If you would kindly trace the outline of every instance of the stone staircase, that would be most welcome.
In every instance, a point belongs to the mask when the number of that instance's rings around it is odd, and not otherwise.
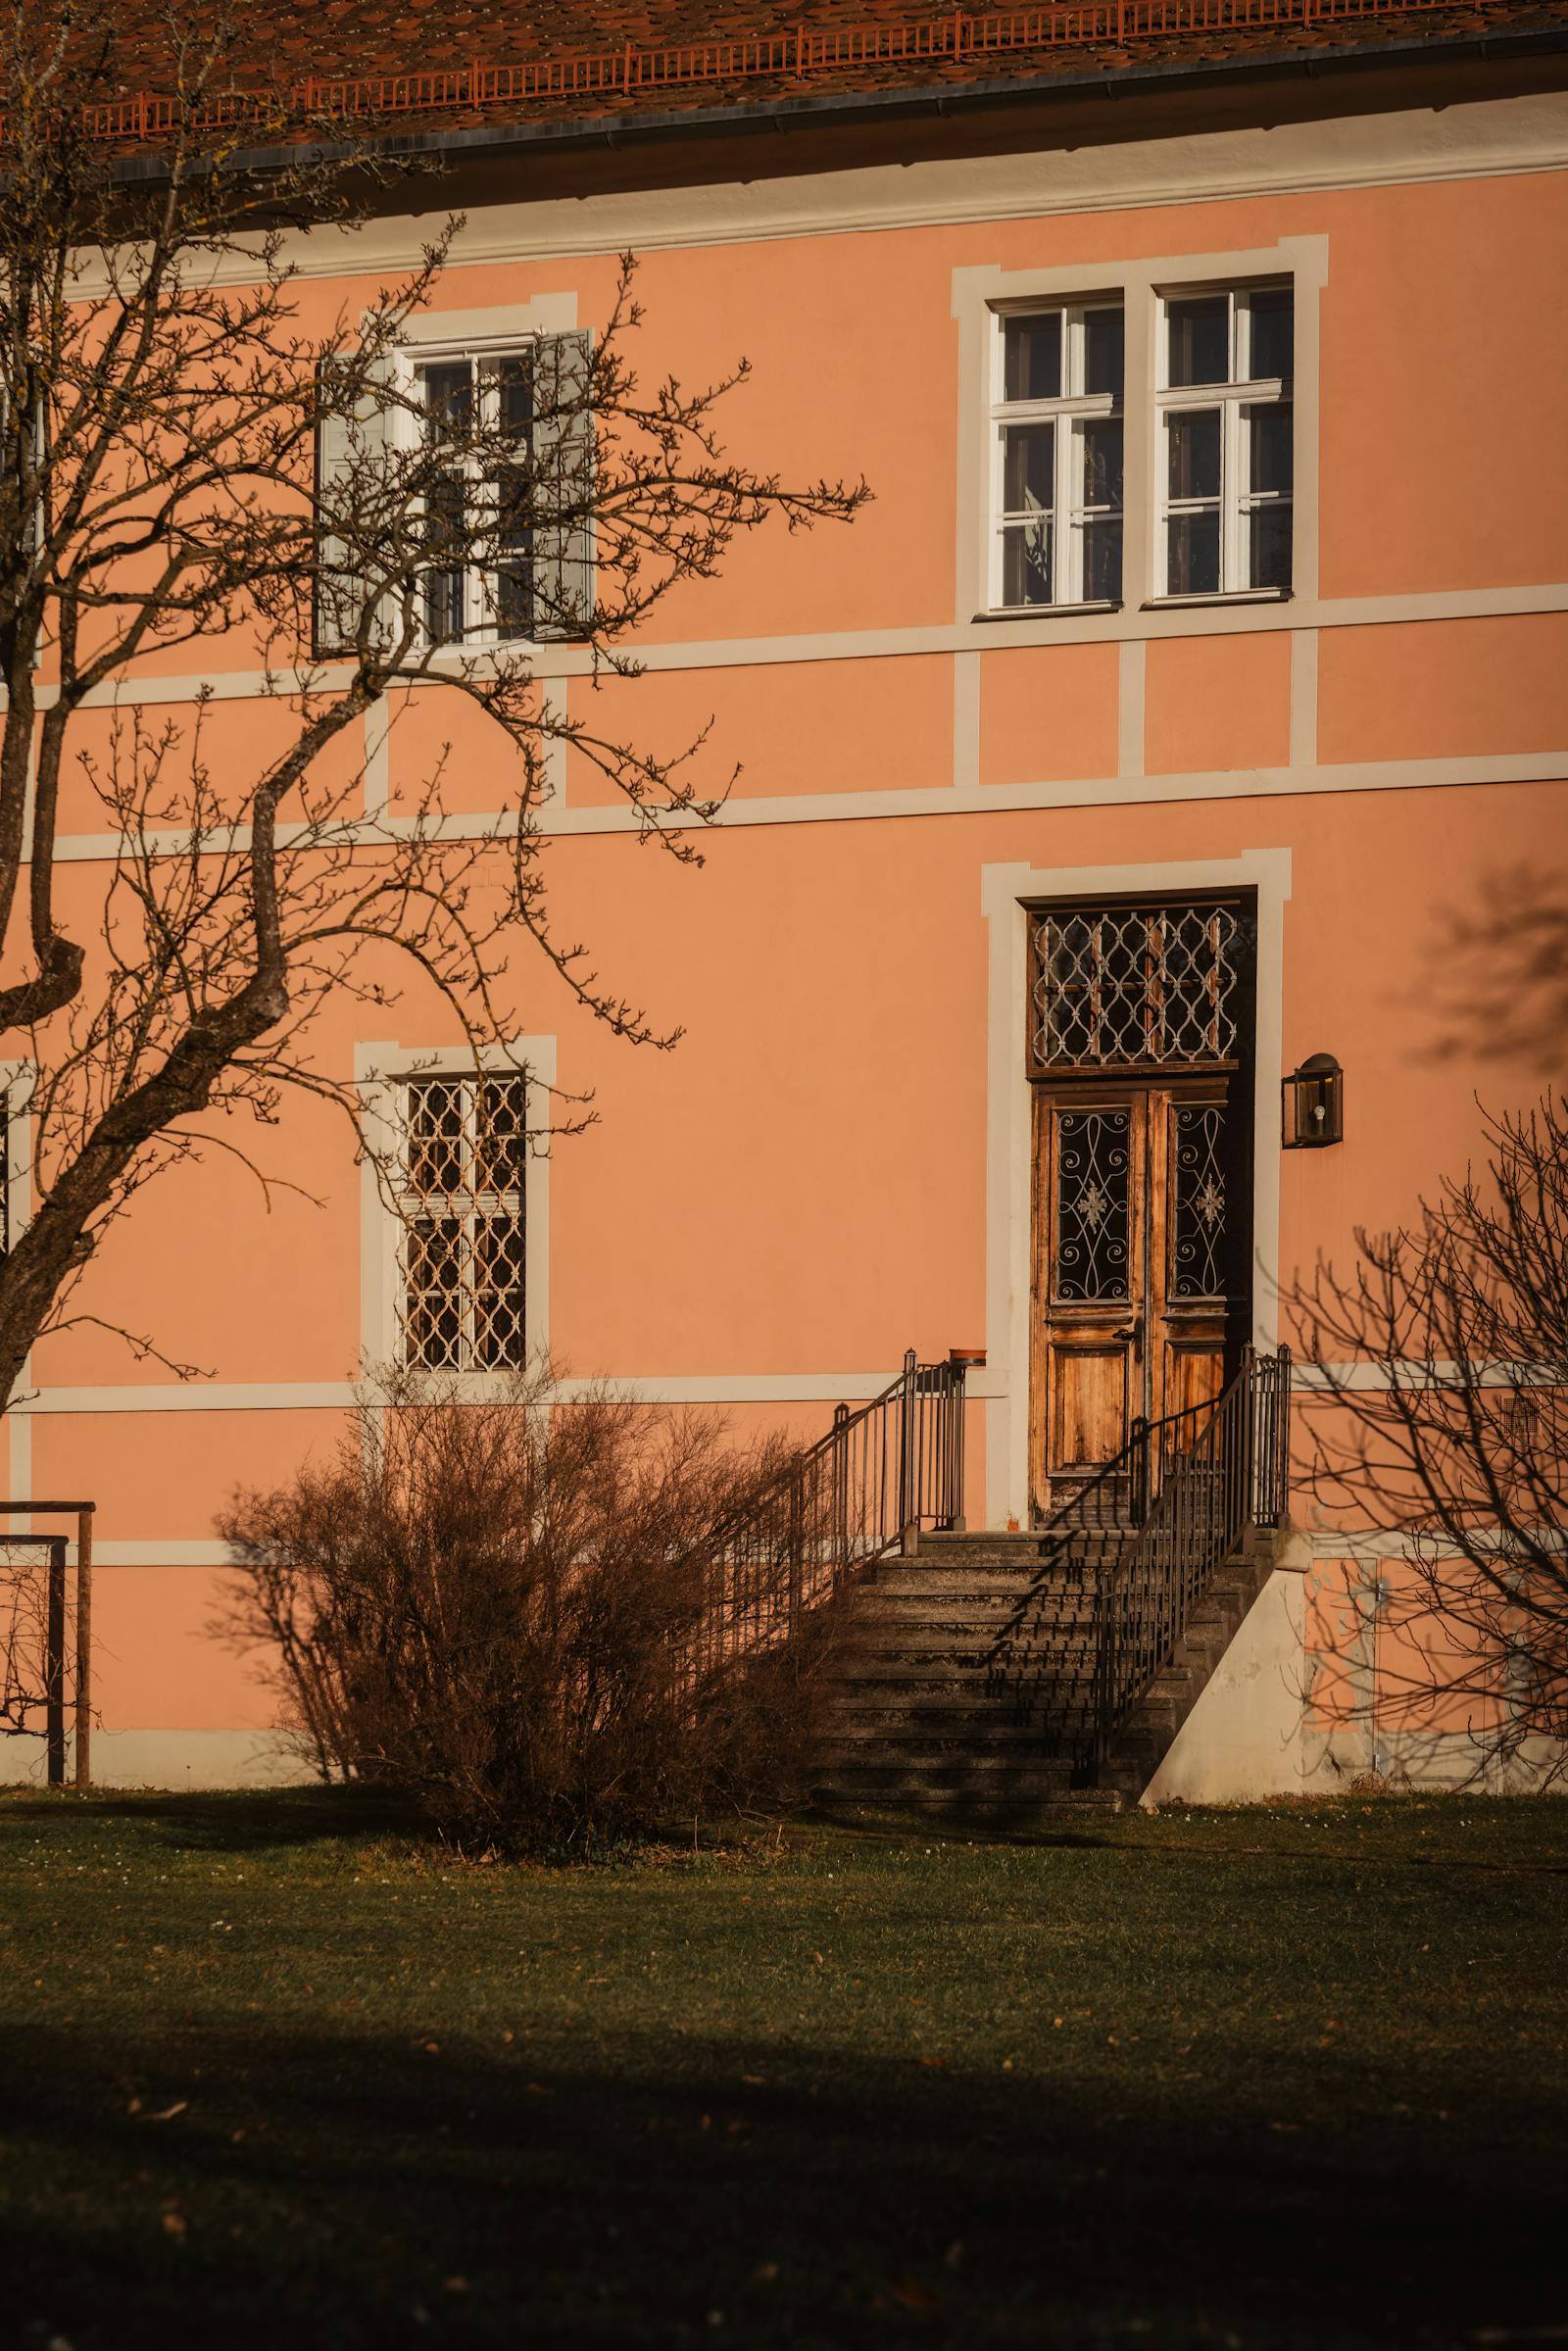
[[[1137,1800],[1211,1676],[1269,1574],[1274,1539],[1255,1533],[1216,1571],[1189,1621],[1184,1641],[1125,1721],[1097,1783],[1084,1765],[1094,1722],[1094,1592],[1100,1560],[1126,1539],[1116,1529],[1076,1531],[1069,1543],[1052,1535],[921,1533],[916,1555],[885,1558],[855,1594],[845,1639],[830,1665],[815,1779],[818,1801],[997,1816],[1064,1803],[1114,1805]]]

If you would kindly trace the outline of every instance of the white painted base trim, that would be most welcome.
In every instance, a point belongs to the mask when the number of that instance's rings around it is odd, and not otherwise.
[[[353,1381],[332,1382],[177,1382],[41,1388],[18,1398],[6,1409],[11,1420],[41,1414],[85,1414],[137,1412],[346,1410],[355,1407],[360,1393]],[[894,1381],[897,1366],[870,1372],[818,1372],[606,1375],[604,1385],[639,1402],[684,1404],[859,1402],[870,1399]],[[499,1393],[498,1381],[477,1375],[458,1384],[467,1401],[484,1402]],[[563,1402],[578,1401],[602,1383],[570,1379],[560,1382],[554,1394]],[[993,1393],[985,1371],[971,1376],[970,1393],[977,1397]]]
[[[1178,1799],[1190,1803],[1224,1803],[1304,1792],[1309,1778],[1304,1730],[1302,1632],[1305,1602],[1302,1577],[1278,1571],[1271,1575],[1141,1798],[1146,1806]]]
[[[317,1784],[317,1778],[290,1738],[279,1732],[205,1730],[99,1730],[94,1731],[92,1749],[94,1787],[111,1789],[149,1788],[178,1793],[205,1789],[271,1788]],[[0,1784],[46,1786],[45,1742],[40,1736],[0,1739]]]
[[[1466,1733],[1425,1734],[1380,1728],[1370,1706],[1370,1668],[1361,1664],[1359,1701],[1353,1719],[1329,1726],[1313,1720],[1306,1705],[1312,1666],[1302,1645],[1308,1584],[1301,1573],[1276,1570],[1265,1585],[1140,1799],[1145,1808],[1171,1801],[1199,1804],[1252,1802],[1278,1797],[1345,1792],[1360,1775],[1373,1775],[1396,1788],[1442,1790],[1466,1788],[1489,1794],[1532,1792],[1544,1783],[1554,1792],[1568,1793],[1568,1783],[1547,1778],[1561,1761],[1550,1741],[1535,1740],[1507,1764],[1482,1758]]]

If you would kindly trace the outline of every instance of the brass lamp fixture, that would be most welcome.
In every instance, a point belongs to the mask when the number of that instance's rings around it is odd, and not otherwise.
[[[1311,1055],[1283,1080],[1283,1142],[1285,1148],[1320,1148],[1344,1141],[1343,1069],[1333,1054],[1321,1053]]]

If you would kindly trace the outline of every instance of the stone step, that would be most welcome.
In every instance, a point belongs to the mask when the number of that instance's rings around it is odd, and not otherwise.
[[[1027,1586],[1013,1593],[976,1583],[950,1590],[930,1587],[890,1591],[878,1584],[867,1588],[858,1604],[858,1611],[885,1622],[920,1621],[923,1617],[936,1613],[988,1622],[1004,1622],[1021,1611],[1032,1611],[1033,1597]]]
[[[889,1624],[876,1620],[855,1627],[838,1651],[839,1657],[861,1656],[874,1649],[878,1654],[895,1655],[906,1649],[912,1657],[928,1653],[934,1642],[994,1660],[999,1670],[1014,1670],[1017,1666],[1063,1653],[1092,1653],[1098,1646],[1098,1637],[1093,1628],[1076,1623],[1057,1628],[1048,1626],[1015,1635],[1006,1628],[953,1624],[938,1619]]]
[[[992,1722],[961,1721],[943,1730],[873,1723],[834,1725],[826,1729],[817,1753],[824,1763],[889,1761],[935,1768],[961,1758],[989,1762],[1016,1749],[1028,1754],[1052,1751],[1038,1728],[1002,1718]]]
[[[911,1656],[894,1649],[884,1656],[873,1651],[838,1654],[824,1664],[822,1685],[830,1690],[893,1687],[947,1689],[967,1693],[973,1703],[998,1676],[998,1669],[987,1660],[956,1660],[925,1654]]]
[[[821,1725],[817,1753],[819,1760],[869,1760],[888,1757],[924,1763],[956,1755],[978,1757],[1016,1747],[1052,1756],[1086,1738],[1092,1727],[1092,1708],[1054,1711],[1048,1719],[1020,1722],[1003,1715],[995,1723],[980,1725],[971,1721],[879,1716],[864,1720],[837,1718]]]
[[[864,1803],[916,1801],[931,1805],[960,1805],[972,1800],[988,1803],[1022,1804],[1051,1801],[1069,1790],[1075,1771],[1070,1757],[971,1765],[938,1772],[923,1772],[905,1766],[842,1765],[822,1774],[812,1791],[814,1798]]]
[[[1094,1582],[1048,1567],[962,1567],[915,1561],[879,1569],[863,1589],[868,1599],[891,1593],[904,1597],[981,1595],[1018,1604],[1038,1592],[1042,1597],[1072,1596],[1080,1591],[1092,1593]]]
[[[1129,1800],[1118,1788],[1077,1787],[1070,1779],[1016,1800],[973,1794],[928,1796],[913,1792],[890,1799],[825,1788],[814,1790],[813,1801],[821,1810],[876,1817],[885,1812],[961,1828],[995,1826],[1016,1829],[1047,1825],[1084,1814],[1116,1814],[1126,1809]]]
[[[1124,1554],[1128,1530],[1111,1528],[1057,1533],[950,1533],[922,1537],[915,1555],[889,1557],[858,1591],[844,1641],[828,1667],[815,1791],[823,1802],[1005,1818],[1087,1795],[1109,1807],[1141,1793],[1228,1647],[1265,1579],[1268,1564],[1241,1556],[1224,1562],[1194,1606],[1175,1653],[1149,1683],[1114,1739],[1101,1790],[1074,1789],[1094,1725],[1099,1642],[1095,1603],[1102,1570]]]

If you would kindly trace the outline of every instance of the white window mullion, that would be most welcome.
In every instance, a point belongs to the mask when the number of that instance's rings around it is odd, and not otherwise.
[[[1245,452],[1242,439],[1243,412],[1240,401],[1226,398],[1221,407],[1221,469],[1220,592],[1233,593],[1249,585],[1242,507],[1242,484],[1245,477]]]
[[[1056,419],[1053,566],[1054,602],[1071,604],[1081,601],[1081,578],[1076,522],[1078,500],[1073,462],[1080,440],[1078,424],[1069,409]]]

